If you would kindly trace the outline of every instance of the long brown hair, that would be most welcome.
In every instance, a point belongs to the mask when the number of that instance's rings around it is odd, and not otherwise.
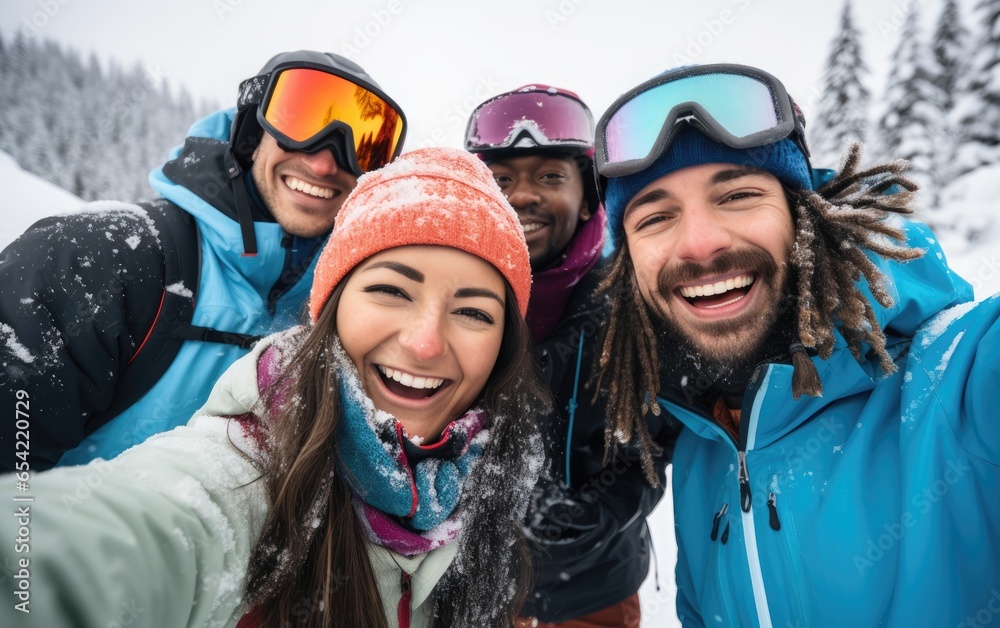
[[[295,337],[297,346],[274,384],[262,393],[262,416],[269,415],[270,455],[260,463],[270,507],[267,521],[252,552],[246,580],[247,600],[258,608],[261,626],[384,628],[388,625],[367,550],[368,542],[352,506],[350,491],[334,470],[338,449],[335,430],[340,419],[339,380],[335,355],[336,313],[346,278],[339,283],[314,326]],[[497,361],[476,405],[486,411],[490,439],[475,470],[467,477],[458,509],[466,533],[459,536],[459,553],[435,589],[433,613],[437,626],[511,626],[527,592],[530,571],[522,524],[528,495],[541,467],[541,446],[535,421],[550,399],[531,357],[530,333],[516,306],[516,296],[507,284],[503,337]]]

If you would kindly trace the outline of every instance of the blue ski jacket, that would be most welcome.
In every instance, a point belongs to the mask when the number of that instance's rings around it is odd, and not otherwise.
[[[191,189],[167,176],[162,166],[151,172],[149,180],[153,190],[195,217],[200,237],[200,275],[192,324],[228,332],[261,336],[292,327],[298,323],[311,287],[315,256],[297,282],[278,295],[275,289],[288,269],[288,246],[282,242],[287,236],[277,222],[255,221],[258,250],[256,257],[243,256],[243,242],[238,222]],[[84,463],[96,457],[108,459],[155,434],[185,424],[208,397],[216,381],[234,361],[248,353],[249,349],[234,345],[189,340],[185,342],[167,372],[137,403],[90,435],[77,447],[67,452],[59,461],[59,465]],[[208,161],[202,153],[219,151],[228,140],[235,107],[206,116],[191,127],[187,144],[174,150],[170,159],[178,160],[180,173],[187,169],[199,170],[202,178]],[[219,194],[232,195],[227,176],[221,170],[216,173]],[[190,138],[207,138],[210,142],[192,142]]]
[[[712,421],[707,404],[689,391],[663,390],[659,402],[685,425],[674,450],[673,490],[676,508],[678,615],[685,626],[979,626],[1000,621],[1000,412],[992,395],[1000,380],[1000,295],[975,304],[970,286],[948,268],[938,244],[927,227],[914,222],[907,226],[910,243],[928,250],[924,258],[904,264],[874,259],[886,276],[896,305],[887,309],[872,301],[899,371],[885,376],[872,354],[856,360],[840,336],[830,359],[813,358],[823,384],[823,397],[791,397],[791,364],[766,363],[757,367],[743,399],[739,437],[736,441]]]
[[[174,150],[169,161],[151,173],[150,183],[161,199],[139,205],[103,202],[78,212],[42,219],[0,255],[0,390],[0,401],[18,393],[30,401],[31,431],[30,469],[36,470],[112,457],[156,434],[186,423],[205,401],[218,377],[249,350],[249,339],[237,338],[266,335],[298,324],[309,294],[316,258],[323,239],[300,240],[285,233],[261,202],[252,207],[258,254],[245,257],[229,168],[228,140],[235,108],[211,114],[193,125],[183,146]],[[13,470],[15,462],[28,463],[26,452],[15,452],[14,420],[0,431],[0,469]],[[148,338],[179,335],[178,323],[213,330],[211,338],[205,330],[178,337],[203,339],[171,340],[172,354]],[[187,299],[189,320],[160,320],[168,299]],[[168,261],[183,257],[193,267],[182,282],[166,270]],[[135,391],[138,358],[155,363],[158,370],[142,380]],[[175,239],[174,222],[184,225],[185,240]],[[172,217],[169,223],[153,221],[153,210]]]

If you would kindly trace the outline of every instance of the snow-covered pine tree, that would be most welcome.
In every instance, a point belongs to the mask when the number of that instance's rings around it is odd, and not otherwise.
[[[953,114],[959,142],[956,151],[954,176],[964,174],[984,165],[1000,163],[1000,0],[981,0],[976,7],[979,34],[972,52],[968,78],[955,105]]]
[[[128,72],[112,61],[106,72],[93,53],[85,63],[77,51],[62,48],[54,43],[28,38],[19,32],[14,39],[0,42],[0,149],[10,153],[22,168],[75,193],[86,200],[109,199],[136,201],[153,195],[146,181],[149,171],[164,160],[170,149],[182,142],[187,128],[199,115],[186,92],[177,99],[165,85],[156,85],[144,68],[137,65]]]
[[[936,72],[936,82],[940,89],[944,100],[942,104],[944,111],[950,112],[953,108],[960,79],[964,76],[966,71],[967,39],[969,34],[962,22],[957,0],[945,0],[935,28],[932,40],[933,55],[937,65]]]
[[[866,131],[869,120],[870,93],[863,82],[863,76],[869,72],[863,60],[859,32],[853,24],[850,0],[845,0],[844,9],[841,17],[839,29],[833,40],[822,80],[822,95],[815,115],[808,125],[813,164],[818,167],[837,167],[850,143],[854,141],[865,141],[867,135]]]
[[[9,108],[8,103],[10,99],[10,91],[13,87],[10,76],[11,72],[10,65],[8,47],[4,42],[2,35],[0,33],[0,146],[4,145],[6,136],[8,132],[8,121],[4,112]]]
[[[935,141],[939,120],[941,116],[942,96],[936,82],[933,57],[920,32],[919,8],[912,4],[899,33],[899,42],[892,56],[890,72],[884,99],[886,110],[878,125],[879,154],[884,161],[903,157],[911,163],[907,174],[921,185],[924,207],[936,206],[936,191],[932,185],[931,175],[933,165],[932,156],[937,148]],[[929,215],[924,218],[933,222]]]
[[[967,60],[968,32],[962,22],[957,0],[945,0],[934,31],[931,44],[935,62],[935,83],[939,91],[940,103],[940,116],[935,127],[934,142],[936,149],[932,154],[932,167],[931,184],[937,193],[953,179],[956,144],[956,124],[952,116],[959,89],[967,71]]]

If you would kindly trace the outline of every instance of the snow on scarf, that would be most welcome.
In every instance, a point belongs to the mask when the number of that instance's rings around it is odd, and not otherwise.
[[[471,473],[482,454],[490,432],[483,429],[487,417],[481,410],[473,409],[449,424],[434,445],[417,445],[408,438],[402,425],[392,416],[375,408],[371,400],[364,392],[356,369],[337,343],[336,351],[339,367],[342,414],[337,430],[338,451],[337,472],[364,507],[359,513],[370,533],[371,540],[405,555],[421,553],[445,544],[456,536],[460,527],[456,519],[449,520],[460,498],[465,478]]]
[[[482,410],[472,409],[446,426],[438,440],[430,445],[417,444],[408,437],[402,425],[392,415],[376,409],[364,390],[357,370],[337,339],[333,348],[338,368],[342,413],[337,429],[337,439],[340,456],[335,463],[337,472],[355,497],[355,509],[370,541],[407,556],[423,553],[444,545],[456,538],[461,528],[460,517],[454,511],[461,495],[465,480],[474,469],[489,439],[489,429],[483,429],[487,418]],[[262,390],[269,389],[287,363],[277,342],[262,353],[257,364],[258,383]],[[241,422],[244,434],[259,446],[266,442],[266,436],[258,422]],[[275,398],[276,405],[284,404],[284,394],[280,391]]]

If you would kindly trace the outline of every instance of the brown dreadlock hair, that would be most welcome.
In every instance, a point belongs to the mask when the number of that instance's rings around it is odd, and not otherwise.
[[[906,245],[904,229],[887,221],[891,215],[910,215],[918,185],[904,175],[908,162],[900,159],[859,171],[863,145],[852,144],[836,176],[817,190],[785,190],[794,219],[796,234],[790,260],[797,273],[799,342],[790,347],[794,368],[793,395],[796,400],[803,394],[822,396],[822,384],[806,349],[811,347],[825,360],[833,353],[835,328],[839,330],[856,359],[861,360],[866,342],[888,375],[898,370],[886,349],[886,339],[868,296],[857,284],[863,275],[875,300],[886,309],[894,304],[883,275],[865,253],[866,249],[888,260],[903,262],[921,257],[926,251]],[[619,445],[637,441],[646,478],[654,487],[659,483],[653,468],[653,457],[659,450],[644,425],[646,412],[660,413],[656,398],[660,384],[660,364],[651,312],[640,293],[625,239],[596,291],[610,299],[609,323],[604,329],[593,380],[599,390],[607,374],[608,401],[605,431],[605,449],[612,451]]]
[[[791,257],[793,265],[799,270],[799,335],[803,345],[815,348],[823,359],[830,358],[834,344],[834,325],[839,328],[855,358],[861,361],[863,343],[867,342],[879,359],[882,370],[889,375],[898,370],[885,348],[886,339],[868,297],[856,284],[862,275],[866,278],[872,296],[885,308],[893,306],[893,299],[886,289],[885,278],[861,248],[867,249],[886,259],[903,262],[921,257],[926,251],[907,246],[903,229],[886,221],[890,214],[913,214],[912,205],[918,186],[903,174],[908,165],[905,160],[892,161],[858,172],[862,151],[862,145],[856,142],[851,147],[838,175],[817,191],[790,192],[796,219],[796,237]],[[805,389],[792,387],[796,400],[802,393],[818,396],[823,392],[816,376],[816,386]],[[890,193],[896,185],[902,190]]]

